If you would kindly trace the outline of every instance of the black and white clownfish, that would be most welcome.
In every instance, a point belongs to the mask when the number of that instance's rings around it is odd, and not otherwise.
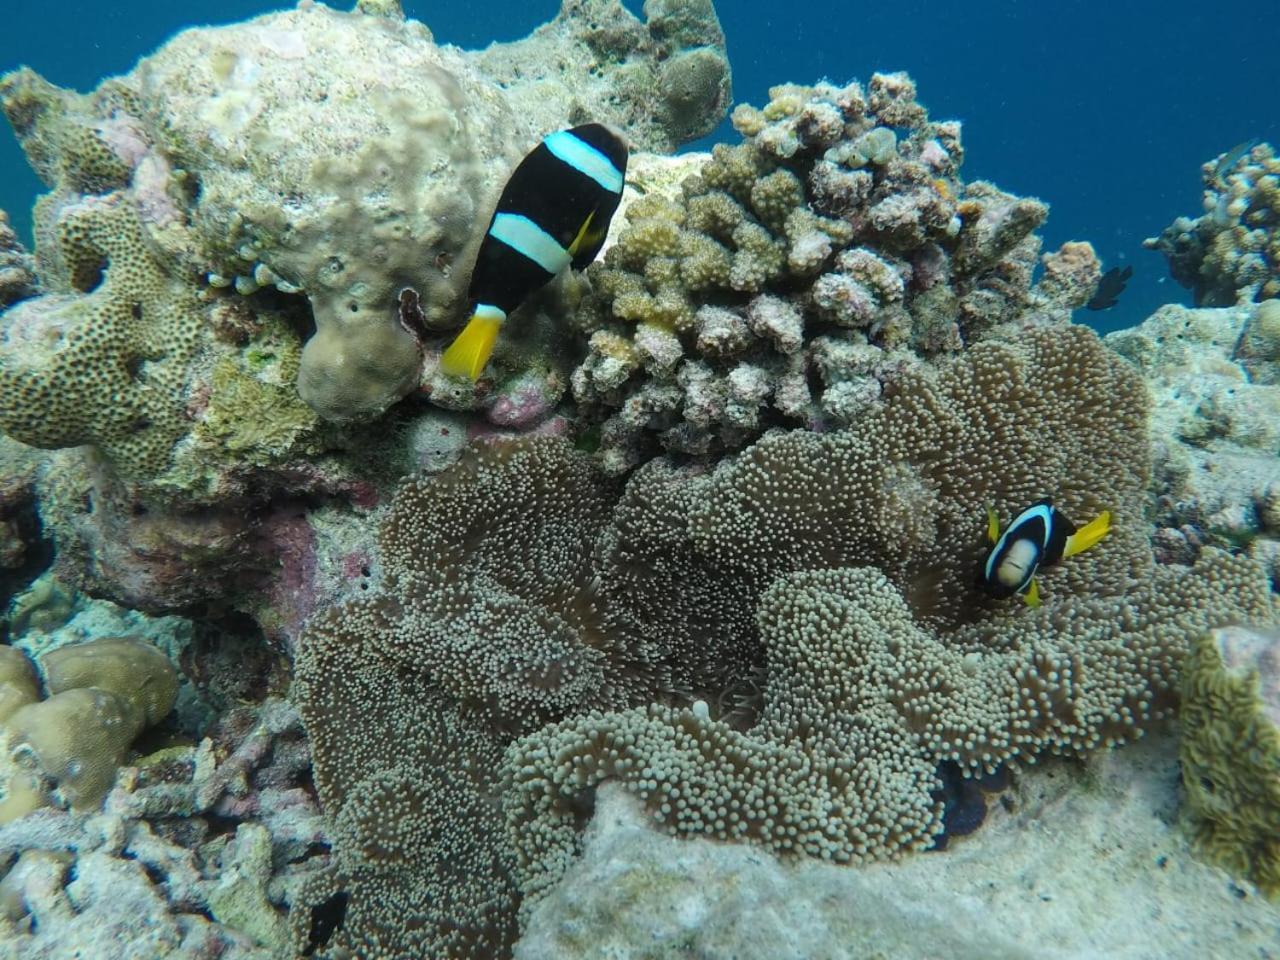
[[[1022,594],[1027,605],[1038,606],[1040,601],[1036,576],[1037,571],[1090,548],[1105,536],[1110,527],[1111,516],[1108,510],[1079,530],[1046,499],[1041,499],[1020,513],[1001,536],[995,511],[988,507],[987,539],[991,545],[979,568],[978,586],[996,598]]]
[[[580,271],[595,259],[604,243],[611,219],[621,199],[628,156],[628,146],[621,136],[602,124],[591,123],[552,133],[542,140],[518,165],[506,183],[479,250],[468,292],[473,311],[469,322],[443,354],[440,368],[446,375],[477,380],[488,360],[499,330],[507,315],[567,266]]]

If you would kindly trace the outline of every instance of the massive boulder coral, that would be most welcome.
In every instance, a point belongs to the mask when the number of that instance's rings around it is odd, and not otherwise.
[[[625,129],[633,148],[668,153],[683,143],[711,133],[731,103],[731,73],[723,33],[711,0],[647,0],[642,21],[614,0],[564,0],[557,17],[520,42],[495,44],[473,55],[477,67],[505,88],[518,115],[531,118],[537,128],[549,130],[561,123],[566,112],[575,123],[587,117]]]
[[[38,699],[34,671],[22,652],[11,647],[0,648],[0,707],[5,713],[0,741],[4,755],[0,767],[0,823],[8,822],[49,803],[79,811],[95,809],[106,795],[133,740],[144,728],[155,724],[173,708],[177,693],[177,676],[166,656],[150,644],[130,638],[105,638],[55,649],[39,660],[47,699]]]
[[[653,434],[667,451],[703,456],[741,447],[772,425],[841,425],[860,417],[900,368],[979,340],[1000,324],[1027,315],[1060,317],[1089,299],[1100,271],[1088,244],[1071,244],[1046,257],[1046,280],[1031,287],[1040,241],[1034,232],[1049,212],[1042,202],[1010,195],[985,182],[963,183],[958,173],[963,157],[959,124],[931,122],[904,74],[875,74],[868,85],[779,86],[763,110],[741,105],[732,115],[744,142],[715,148],[712,157],[673,190],[650,192],[626,207],[624,227],[602,261],[589,270],[592,288],[574,317],[589,339],[587,356],[572,374],[573,394],[587,417],[600,421],[603,462],[619,473],[647,456]]]
[[[288,953],[286,920],[278,905],[318,866],[324,838],[309,786],[309,757],[296,710],[284,701],[270,699],[259,706],[242,705],[229,712],[198,746],[166,748],[122,769],[101,811],[74,812],[48,808],[0,827],[0,937],[8,956],[20,960],[78,952],[85,956],[117,956],[125,943],[133,955],[262,960]]]
[[[1156,237],[1145,239],[1144,246],[1165,255],[1173,278],[1193,293],[1196,306],[1213,307],[1280,297],[1280,158],[1270,143],[1258,143],[1229,151],[1202,166],[1204,214],[1196,218],[1179,217]]]

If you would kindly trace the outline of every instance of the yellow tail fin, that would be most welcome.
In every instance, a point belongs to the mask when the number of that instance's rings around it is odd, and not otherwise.
[[[491,313],[478,310],[441,357],[440,370],[447,375],[454,377],[465,377],[473,381],[478,379],[489,359],[502,321],[501,317]]]
[[[987,536],[991,544],[996,544],[999,538],[999,521],[994,509],[988,506],[987,511],[988,524],[987,531]]]
[[[1068,538],[1063,553],[1063,557],[1069,557],[1089,549],[1105,536],[1110,527],[1111,515],[1109,511],[1103,511],[1099,516]]]

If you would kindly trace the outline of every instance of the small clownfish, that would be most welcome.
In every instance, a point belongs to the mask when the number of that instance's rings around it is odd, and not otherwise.
[[[1001,536],[995,511],[988,507],[987,537],[991,546],[979,569],[977,586],[995,597],[1007,597],[1019,592],[1029,606],[1038,606],[1040,602],[1036,574],[1039,569],[1058,563],[1061,559],[1087,550],[1104,537],[1110,528],[1111,514],[1107,510],[1079,530],[1046,499],[1041,499],[1020,513]]]
[[[568,266],[580,271],[595,259],[604,243],[612,217],[621,199],[629,149],[621,136],[602,124],[592,123],[549,134],[517,166],[504,187],[477,256],[468,294],[473,311],[468,323],[441,357],[440,370],[447,375],[477,380],[488,361],[499,330],[507,315]]]

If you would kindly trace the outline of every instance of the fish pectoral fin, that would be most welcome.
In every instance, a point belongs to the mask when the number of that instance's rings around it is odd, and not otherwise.
[[[1099,516],[1067,538],[1063,553],[1063,557],[1069,557],[1089,549],[1105,536],[1110,529],[1111,515],[1109,511],[1103,511]]]
[[[591,233],[590,228],[596,213],[596,208],[593,208],[582,224],[573,240],[567,249],[570,257],[574,257],[585,246],[589,246],[597,238]]]
[[[999,535],[999,523],[998,518],[993,508],[987,506],[987,516],[988,520],[987,533],[988,540],[994,545],[998,541]]]
[[[1034,607],[1040,606],[1042,601],[1039,594],[1038,583],[1037,579],[1033,577],[1031,580],[1027,589],[1022,596],[1027,606]]]
[[[477,312],[471,318],[467,325],[441,356],[440,370],[450,377],[463,377],[476,381],[490,358],[502,320],[498,317]]]

